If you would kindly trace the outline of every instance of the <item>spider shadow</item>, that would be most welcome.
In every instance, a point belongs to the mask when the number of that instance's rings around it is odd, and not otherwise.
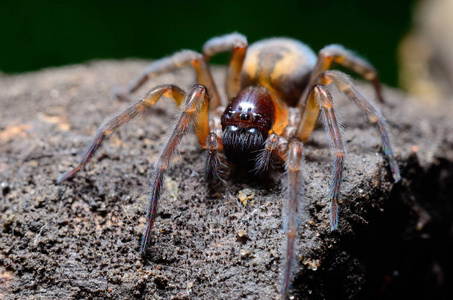
[[[225,194],[236,194],[240,190],[246,188],[250,188],[257,191],[262,195],[273,193],[282,189],[282,180],[285,175],[285,170],[283,166],[278,164],[274,164],[266,171],[258,173],[253,170],[253,165],[249,163],[241,163],[237,164],[233,163],[228,163],[228,171],[223,175],[222,179],[213,180],[213,179],[207,181],[207,191],[208,195]]]

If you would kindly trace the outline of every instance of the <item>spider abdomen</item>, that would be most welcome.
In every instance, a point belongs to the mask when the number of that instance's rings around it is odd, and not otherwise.
[[[267,88],[280,99],[284,101],[291,106],[295,106],[307,84],[311,73],[316,63],[316,55],[308,46],[299,41],[288,38],[271,38],[256,42],[249,46],[241,74],[241,88],[252,85],[259,85]]]
[[[275,109],[274,104],[270,95],[266,88],[258,86],[250,86],[242,91],[230,101],[221,118],[221,123],[223,132],[222,137],[222,142],[225,154],[230,161],[239,161],[248,160],[255,155],[256,150],[262,149],[269,132],[273,125],[275,120]]]

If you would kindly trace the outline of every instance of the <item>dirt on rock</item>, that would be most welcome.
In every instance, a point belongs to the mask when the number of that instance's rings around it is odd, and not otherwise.
[[[281,275],[282,246],[284,239],[281,208],[286,198],[286,177],[280,168],[258,179],[248,174],[231,175],[223,184],[213,187],[204,181],[205,153],[198,145],[193,131],[184,138],[180,150],[168,172],[153,231],[152,244],[145,259],[140,256],[139,247],[145,220],[149,174],[179,110],[169,99],[162,99],[147,113],[135,119],[104,142],[94,157],[74,179],[58,185],[55,178],[79,162],[79,155],[99,125],[111,115],[128,106],[111,95],[112,87],[124,85],[147,65],[145,61],[98,61],[79,65],[44,70],[26,74],[0,77],[0,298],[9,299],[277,299]],[[384,89],[387,105],[380,105],[389,123],[396,156],[402,171],[402,181],[394,185],[376,133],[352,101],[340,100],[340,107],[348,148],[341,194],[339,231],[330,232],[327,200],[332,161],[323,129],[318,127],[305,147],[304,194],[301,206],[296,277],[291,290],[292,299],[392,299],[396,298],[445,299],[453,292],[452,262],[453,240],[453,131],[451,105],[438,108],[422,107],[399,90]],[[174,83],[187,91],[195,81],[192,69],[183,70],[157,77],[130,98],[137,100],[150,88],[163,83]],[[220,88],[225,76],[225,68],[212,68]],[[368,95],[373,95],[370,85],[359,84]],[[246,206],[239,198],[245,192],[248,196]]]

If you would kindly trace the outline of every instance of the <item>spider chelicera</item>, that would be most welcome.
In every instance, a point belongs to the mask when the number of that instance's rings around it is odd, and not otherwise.
[[[344,73],[329,70],[333,62],[352,70],[371,81],[380,102],[384,102],[376,70],[366,61],[339,45],[329,45],[322,49],[317,56],[307,45],[289,38],[270,38],[253,43],[249,47],[245,37],[237,32],[208,40],[203,47],[203,54],[188,50],[184,50],[150,64],[130,85],[116,93],[120,98],[135,91],[151,77],[190,65],[196,70],[198,83],[187,93],[174,85],[162,85],[151,90],[140,100],[116,116],[101,125],[78,165],[58,178],[59,183],[73,176],[83,168],[105,138],[136,116],[148,109],[163,96],[173,99],[181,110],[176,123],[156,163],[151,178],[149,205],[147,213],[147,223],[141,245],[141,252],[144,256],[150,240],[152,226],[156,216],[157,206],[163,184],[164,174],[183,136],[193,123],[200,146],[207,150],[206,173],[208,178],[218,178],[225,163],[223,153],[229,163],[246,165],[254,172],[266,172],[274,156],[280,158],[285,164],[288,176],[288,194],[284,201],[288,201],[285,217],[286,249],[283,258],[281,296],[285,300],[293,276],[296,234],[298,229],[298,205],[302,183],[300,174],[303,157],[303,146],[313,130],[320,114],[326,132],[334,161],[329,194],[331,231],[338,227],[338,200],[346,150],[341,126],[336,117],[335,100],[329,91],[330,86],[334,86],[352,99],[365,114],[370,122],[376,126],[382,141],[382,146],[395,182],[400,181],[400,172],[392,151],[385,120],[380,111],[372,101],[361,93]],[[231,50],[232,55],[228,68],[226,80],[226,93],[229,99],[222,99],[219,95],[209,69],[208,62],[213,55]]]

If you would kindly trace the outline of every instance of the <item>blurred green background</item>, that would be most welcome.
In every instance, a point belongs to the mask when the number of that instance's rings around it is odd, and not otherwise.
[[[396,86],[398,76],[396,51],[400,40],[408,31],[411,25],[411,12],[414,0],[393,0],[309,1],[202,1],[198,0],[186,1],[103,0],[55,1],[0,1],[0,70],[6,73],[23,72],[54,66],[78,63],[95,59],[132,57],[154,59],[184,48],[200,50],[203,43],[210,37],[236,31],[245,34],[250,42],[269,36],[286,36],[300,39],[317,51],[327,44],[338,43],[355,51],[370,61],[378,70],[385,84]],[[228,59],[224,56],[216,59],[213,63],[223,63]]]

